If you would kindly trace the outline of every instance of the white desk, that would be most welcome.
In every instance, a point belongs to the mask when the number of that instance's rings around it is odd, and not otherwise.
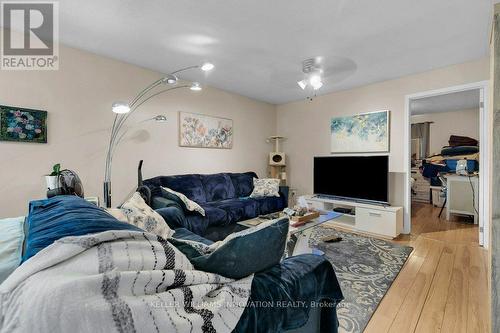
[[[448,174],[444,176],[447,181],[447,220],[450,220],[450,214],[469,215],[474,217],[474,224],[478,224],[479,196],[479,175],[464,176],[452,174]]]

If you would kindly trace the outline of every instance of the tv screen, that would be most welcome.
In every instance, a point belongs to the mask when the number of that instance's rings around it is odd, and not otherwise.
[[[317,195],[323,195],[355,200],[372,201],[384,203],[388,203],[388,156],[344,156],[340,157],[314,157],[314,193]]]

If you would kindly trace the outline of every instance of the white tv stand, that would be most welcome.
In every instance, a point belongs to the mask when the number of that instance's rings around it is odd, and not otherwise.
[[[391,239],[397,237],[403,230],[403,207],[386,206],[338,199],[320,196],[310,195],[305,197],[309,206],[318,210],[332,210],[339,207],[352,209],[353,214],[347,214],[326,223],[328,224],[350,230]]]

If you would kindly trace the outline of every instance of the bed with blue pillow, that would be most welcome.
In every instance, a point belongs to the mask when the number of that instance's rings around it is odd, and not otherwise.
[[[311,255],[303,255],[289,258],[255,273],[252,284],[249,302],[234,331],[235,332],[310,332],[314,331],[329,332],[337,332],[338,322],[336,314],[336,306],[342,299],[341,290],[331,264],[323,257]],[[3,255],[8,256],[9,268],[0,267],[5,278],[20,263],[28,261],[55,242],[65,237],[86,235],[111,230],[120,230],[143,231],[131,224],[120,222],[101,209],[75,196],[60,196],[49,199],[30,202],[28,218],[0,220],[2,231],[0,239],[8,241],[0,243],[9,245],[0,247],[0,258],[4,259]],[[209,246],[213,243],[185,229],[180,229],[175,232],[174,238],[204,243]],[[245,251],[239,255],[253,256],[257,259],[263,255],[255,248],[247,252],[242,244],[236,245],[240,251]],[[290,304],[290,306],[261,307],[260,304]],[[203,260],[203,263],[213,266],[213,260]],[[301,306],[291,306],[300,302]],[[81,311],[85,311],[83,303]],[[281,234],[282,229],[277,228]]]

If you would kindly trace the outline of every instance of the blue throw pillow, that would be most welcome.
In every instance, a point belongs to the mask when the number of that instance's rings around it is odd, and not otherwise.
[[[196,269],[221,275],[230,278],[239,279],[260,271],[267,269],[279,263],[283,255],[285,248],[289,226],[289,220],[286,218],[261,223],[259,226],[247,229],[229,236],[225,240],[208,245],[194,241],[171,238],[167,240],[170,242],[186,255]]]
[[[77,236],[113,230],[127,230],[142,231],[142,230],[130,224],[121,222],[116,219],[103,210],[79,197],[68,195],[66,196],[58,196],[43,200],[34,201],[30,202],[29,209],[29,215],[27,219],[27,232],[25,244],[25,249],[22,262],[24,262],[46,247],[50,245],[59,239],[68,236]]]

